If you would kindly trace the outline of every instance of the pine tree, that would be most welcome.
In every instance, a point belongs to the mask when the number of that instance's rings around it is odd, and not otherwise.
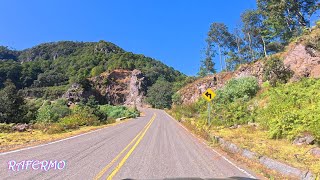
[[[25,103],[23,98],[19,95],[15,85],[10,81],[12,80],[8,80],[3,84],[5,84],[5,88],[0,91],[0,105],[1,103],[0,110],[0,123],[21,123],[25,122],[24,117],[26,111],[25,110]]]

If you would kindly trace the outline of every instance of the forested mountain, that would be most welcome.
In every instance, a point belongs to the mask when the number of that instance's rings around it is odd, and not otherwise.
[[[106,71],[111,71],[115,69],[124,69],[129,70],[138,69],[142,71],[147,78],[148,86],[150,86],[156,82],[159,76],[169,82],[173,82],[181,80],[185,78],[183,74],[154,59],[145,56],[127,52],[121,48],[112,43],[103,41],[95,42],[83,42],[61,41],[59,42],[45,43],[31,48],[20,51],[11,50],[8,47],[0,46],[0,88],[3,88],[3,84],[7,79],[11,79],[14,84],[20,89],[27,87],[46,87],[64,85],[76,82],[80,82],[85,79],[91,77],[96,76]]]

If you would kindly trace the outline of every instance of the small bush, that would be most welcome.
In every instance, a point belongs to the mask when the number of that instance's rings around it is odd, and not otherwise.
[[[67,116],[59,120],[59,124],[63,126],[66,130],[71,129],[77,129],[81,126],[87,126],[98,125],[99,123],[99,121],[97,117],[93,116],[87,117],[89,116],[85,116],[82,114],[73,114],[68,116]]]
[[[46,133],[50,134],[54,134],[61,133],[65,131],[65,129],[61,124],[57,123],[52,123],[54,124],[49,125],[46,130]]]
[[[38,110],[36,121],[42,123],[48,123],[57,122],[59,118],[65,117],[65,116],[69,115],[71,111],[70,110],[64,103],[63,105],[63,101],[59,101],[57,102],[52,104],[48,102],[44,103]]]
[[[301,134],[306,133],[310,133],[316,137],[319,142],[320,140],[320,93],[319,89],[320,85],[320,80],[309,79],[305,79],[298,83],[288,84],[279,86],[275,88],[270,89],[266,92],[262,94],[262,98],[267,98],[267,103],[264,108],[260,108],[257,112],[256,118],[260,123],[268,128],[270,133],[270,137],[276,139],[281,138],[285,138],[292,139]]]
[[[283,61],[276,57],[271,57],[265,62],[263,70],[264,70],[264,79],[269,81],[271,86],[275,87],[278,83],[287,83],[292,76],[293,74],[294,73],[290,70],[291,69],[284,66]]]
[[[255,96],[259,89],[259,85],[256,78],[254,77],[243,77],[241,78],[235,79],[231,79],[225,86],[222,90],[218,90],[217,93],[217,101],[220,103],[233,102],[240,98],[247,100]]]
[[[181,94],[177,92],[178,93],[174,93],[172,96],[172,101],[174,105],[181,105],[182,103]]]
[[[4,123],[0,123],[0,132],[8,133],[12,132],[12,129],[15,124],[13,123],[8,124]]]
[[[316,25],[319,29],[320,27],[320,20],[316,21]]]
[[[138,117],[140,113],[139,112],[136,108],[131,108],[131,109],[124,106],[120,106],[104,105],[100,105],[99,108],[100,112],[106,116],[110,119],[114,119],[123,117],[134,118]]]

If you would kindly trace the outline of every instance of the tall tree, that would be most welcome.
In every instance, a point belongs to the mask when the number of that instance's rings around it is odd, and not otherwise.
[[[223,56],[228,50],[229,49],[235,47],[236,45],[234,36],[228,31],[228,27],[223,23],[216,23],[216,22],[211,24],[210,29],[208,33],[207,44],[208,42],[208,48],[217,48],[217,49],[219,53],[219,57],[220,61],[221,71],[223,70],[223,60],[224,62]]]
[[[303,28],[307,28],[310,27],[310,19],[313,14],[319,9],[319,0],[280,0],[282,1],[276,0],[257,0],[258,8],[263,14],[266,18],[265,23],[272,31],[274,36],[278,37],[284,42],[288,42],[291,38],[300,34]]]
[[[8,80],[3,84],[5,84],[5,88],[0,91],[0,105],[1,103],[0,110],[0,123],[13,123],[24,122],[24,116],[26,112],[24,108],[25,108],[25,104],[24,100],[18,93],[16,87],[11,81],[12,80]]]
[[[270,38],[270,33],[268,29],[264,24],[263,21],[263,15],[257,10],[246,10],[241,16],[241,18],[243,23],[243,27],[242,29],[244,34],[247,35],[248,39],[250,52],[253,60],[257,59],[255,58],[260,58],[262,53],[266,56],[267,56],[267,42]]]
[[[198,75],[201,77],[207,76],[207,75],[216,73],[216,71],[214,67],[215,66],[215,62],[214,64],[212,57],[213,58],[215,54],[215,52],[211,47],[207,47],[205,50],[205,56],[204,60],[201,61],[200,71],[199,71]]]
[[[154,84],[148,89],[147,94],[147,102],[155,108],[161,108],[159,109],[166,108],[170,108],[172,103],[172,98],[173,92],[172,83],[171,83],[167,81],[163,79],[165,78],[161,78],[157,80],[155,84]]]

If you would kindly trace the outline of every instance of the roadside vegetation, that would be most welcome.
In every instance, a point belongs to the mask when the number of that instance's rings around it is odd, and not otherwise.
[[[320,173],[319,161],[318,157],[310,154],[310,150],[320,145],[320,116],[320,93],[319,89],[320,85],[320,80],[314,79],[304,79],[299,82],[283,84],[278,83],[276,87],[272,87],[269,82],[265,82],[260,89],[254,77],[245,77],[230,80],[223,89],[217,91],[217,96],[211,105],[211,125],[208,124],[207,102],[202,99],[193,104],[185,105],[177,105],[172,108],[171,112],[173,116],[184,123],[188,124],[199,133],[214,134],[222,137],[241,146],[287,163],[299,168],[308,169],[315,173]],[[296,139],[310,134],[315,140],[309,145],[305,145],[299,146],[291,143]]]
[[[69,107],[66,100],[61,98],[54,101],[51,101],[39,98],[40,99],[24,99],[18,92],[14,84],[10,81],[6,81],[4,89],[0,90],[1,111],[0,122],[0,131],[4,133],[12,133],[16,124],[26,123],[29,128],[17,129],[20,131],[24,131],[28,129],[37,129],[49,134],[52,134],[66,132],[85,126],[96,126],[114,123],[117,118],[137,118],[140,114],[136,108],[129,108],[122,106],[100,105],[97,103],[93,97]]]
[[[319,1],[274,1],[258,0],[256,9],[250,9],[241,14],[241,24],[230,30],[223,22],[213,22],[209,29],[206,40],[207,45],[205,51],[205,55],[201,62],[201,66],[198,73],[199,77],[203,77],[214,74],[218,71],[214,65],[219,64],[220,72],[237,70],[243,64],[251,64],[257,61],[263,62],[263,84],[259,85],[255,77],[243,77],[229,80],[223,88],[217,90],[217,96],[211,104],[211,121],[208,122],[207,102],[201,98],[192,104],[183,104],[179,92],[172,94],[173,107],[169,112],[186,126],[205,138],[211,137],[212,134],[219,136],[242,147],[302,169],[309,170],[320,177],[319,157],[311,153],[314,148],[319,150],[320,142],[320,89],[320,80],[307,77],[290,82],[294,74],[290,69],[284,65],[283,60],[287,50],[299,44],[304,45],[309,54],[313,57],[319,57],[320,27],[320,21],[314,22],[312,17],[319,12]]]

